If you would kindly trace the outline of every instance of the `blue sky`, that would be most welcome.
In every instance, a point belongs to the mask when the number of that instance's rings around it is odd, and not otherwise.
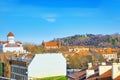
[[[0,40],[6,40],[6,36],[11,30],[14,34],[17,41],[18,40],[24,42],[41,43],[44,39],[44,41],[48,41],[53,39],[55,38],[59,38],[73,35],[78,34],[84,34],[88,33],[97,34],[107,34],[120,33],[120,1],[118,0],[0,0]]]

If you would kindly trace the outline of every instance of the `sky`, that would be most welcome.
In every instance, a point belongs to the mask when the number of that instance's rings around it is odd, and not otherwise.
[[[6,36],[9,32],[13,32],[15,36],[15,40],[18,41],[35,43],[36,44],[40,44],[43,40],[45,41],[49,41],[56,38],[60,38],[74,35],[79,34],[109,34],[120,33],[120,0],[0,0],[0,40],[5,40],[7,39]]]

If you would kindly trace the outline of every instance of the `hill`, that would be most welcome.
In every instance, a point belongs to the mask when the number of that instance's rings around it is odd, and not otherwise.
[[[98,34],[100,35],[89,34],[85,34],[87,35],[76,35],[62,38],[58,38],[54,40],[51,41],[58,41],[62,44],[60,45],[67,46],[93,46],[108,47],[120,47],[120,34],[114,34],[108,35],[104,35]]]

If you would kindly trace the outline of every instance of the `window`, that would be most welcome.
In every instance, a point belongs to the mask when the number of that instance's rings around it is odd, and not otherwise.
[[[119,64],[118,69],[120,72],[120,66]]]

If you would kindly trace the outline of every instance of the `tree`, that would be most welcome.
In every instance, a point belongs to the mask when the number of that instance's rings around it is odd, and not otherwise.
[[[93,65],[96,65],[97,64],[105,61],[104,57],[100,54],[92,54],[92,61]]]
[[[70,62],[69,66],[74,69],[83,69],[87,68],[87,64],[90,62],[91,62],[92,59],[91,56],[77,55],[73,55],[75,56],[71,56],[69,59],[69,64]]]
[[[29,43],[25,43],[23,46],[25,47],[23,48],[29,52],[34,53],[42,53],[43,51],[43,47],[41,45],[37,45]]]
[[[118,50],[117,55],[119,59],[120,57],[120,50]]]
[[[112,39],[112,44],[114,47],[116,43],[116,39]]]

